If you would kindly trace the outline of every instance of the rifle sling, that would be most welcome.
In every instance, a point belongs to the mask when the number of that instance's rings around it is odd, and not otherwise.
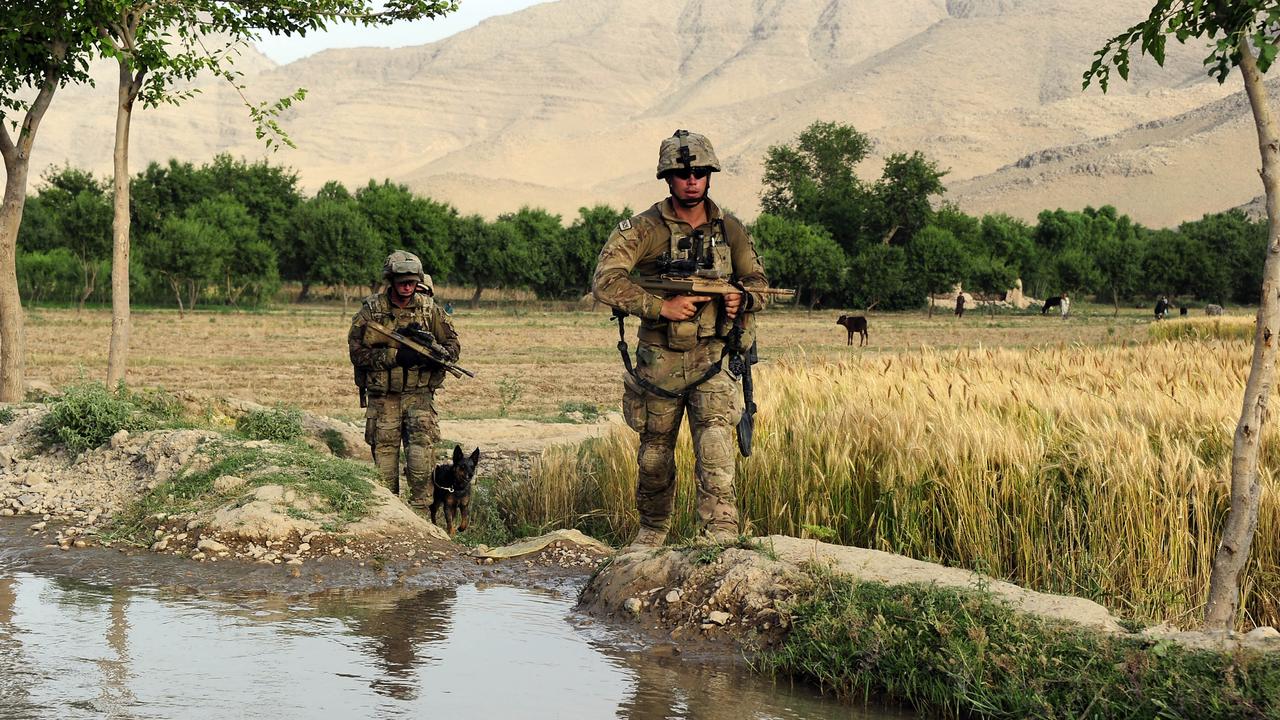
[[[669,399],[684,399],[690,391],[709,380],[722,370],[724,358],[728,353],[728,344],[726,344],[720,359],[699,378],[678,392],[672,392],[660,387],[640,376],[633,366],[625,336],[625,320],[627,313],[614,308],[613,315],[618,324],[619,334],[619,341],[617,346],[620,353],[625,370],[645,391]]]

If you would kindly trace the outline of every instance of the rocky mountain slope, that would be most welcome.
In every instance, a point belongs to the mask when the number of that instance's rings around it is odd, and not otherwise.
[[[1247,108],[1237,99],[1238,78],[1221,87],[1203,74],[1201,48],[1172,47],[1165,69],[1145,59],[1136,63],[1129,83],[1115,83],[1109,94],[1080,90],[1080,77],[1104,39],[1145,16],[1150,0],[765,0],[558,0],[494,19],[440,42],[410,48],[333,50],[280,67],[249,51],[241,66],[252,99],[274,98],[305,86],[310,94],[284,121],[300,148],[271,158],[296,168],[309,190],[332,178],[354,185],[386,176],[469,211],[492,216],[530,203],[569,215],[596,201],[643,208],[663,192],[651,173],[658,141],[680,126],[710,134],[727,168],[715,181],[714,195],[747,218],[757,213],[761,160],[769,145],[788,141],[815,119],[848,122],[876,139],[875,155],[862,170],[874,178],[884,154],[921,149],[949,170],[950,199],[973,211],[1005,210],[1028,218],[1041,208],[1111,203],[1149,225],[1169,224],[1246,202],[1259,192]],[[135,121],[133,168],[172,156],[201,162],[218,152],[263,157],[234,91],[208,80],[201,95],[182,108],[144,109]],[[65,163],[110,171],[114,81],[111,68],[102,67],[97,87],[61,92],[40,133],[35,166]],[[1084,148],[1065,160],[1019,169],[1021,158],[1051,158],[1063,148]]]

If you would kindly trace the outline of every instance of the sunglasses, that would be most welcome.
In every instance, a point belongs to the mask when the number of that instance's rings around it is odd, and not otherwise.
[[[669,175],[685,181],[691,177],[698,179],[707,178],[712,172],[711,168],[701,167],[691,169],[682,169],[670,171]]]

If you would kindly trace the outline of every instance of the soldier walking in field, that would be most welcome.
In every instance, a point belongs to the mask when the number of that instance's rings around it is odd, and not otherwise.
[[[406,452],[405,473],[411,504],[419,508],[429,505],[428,484],[434,465],[434,448],[440,436],[433,395],[444,381],[445,368],[437,361],[391,339],[371,327],[371,323],[419,338],[429,338],[443,348],[450,362],[456,362],[461,350],[457,335],[447,315],[433,300],[431,278],[424,273],[420,258],[403,250],[391,253],[384,262],[383,275],[389,286],[385,291],[366,298],[352,320],[348,336],[349,352],[364,407],[367,393],[365,437],[384,486],[397,496],[400,491],[399,459],[402,444]]]
[[[753,347],[754,313],[765,308],[765,295],[751,290],[767,288],[768,282],[749,233],[739,220],[721,210],[708,196],[711,174],[721,168],[708,138],[681,129],[661,143],[656,177],[666,181],[670,197],[616,226],[599,255],[593,283],[594,297],[614,308],[620,324],[627,314],[640,317],[637,365],[633,368],[624,342],[620,343],[625,365],[623,408],[628,425],[639,433],[637,503],[641,529],[628,549],[661,546],[665,541],[673,508],[676,470],[673,450],[684,414],[688,415],[696,459],[697,509],[702,537],[725,543],[740,537],[734,485],[735,429],[743,413],[742,376],[749,377],[749,363],[729,361],[728,352]],[[694,274],[728,280],[746,292],[655,295],[641,288],[630,275],[634,271],[642,278]]]

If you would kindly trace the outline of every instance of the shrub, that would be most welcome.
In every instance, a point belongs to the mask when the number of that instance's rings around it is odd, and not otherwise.
[[[300,409],[277,406],[271,409],[250,411],[239,417],[236,422],[236,431],[250,439],[283,442],[294,441],[303,436],[302,417]]]
[[[100,446],[121,430],[133,432],[149,430],[173,423],[180,417],[179,405],[173,399],[160,393],[135,394],[128,391],[122,384],[113,391],[99,381],[70,386],[61,396],[50,403],[50,410],[38,426],[38,436],[46,446],[62,444],[75,455]]]

